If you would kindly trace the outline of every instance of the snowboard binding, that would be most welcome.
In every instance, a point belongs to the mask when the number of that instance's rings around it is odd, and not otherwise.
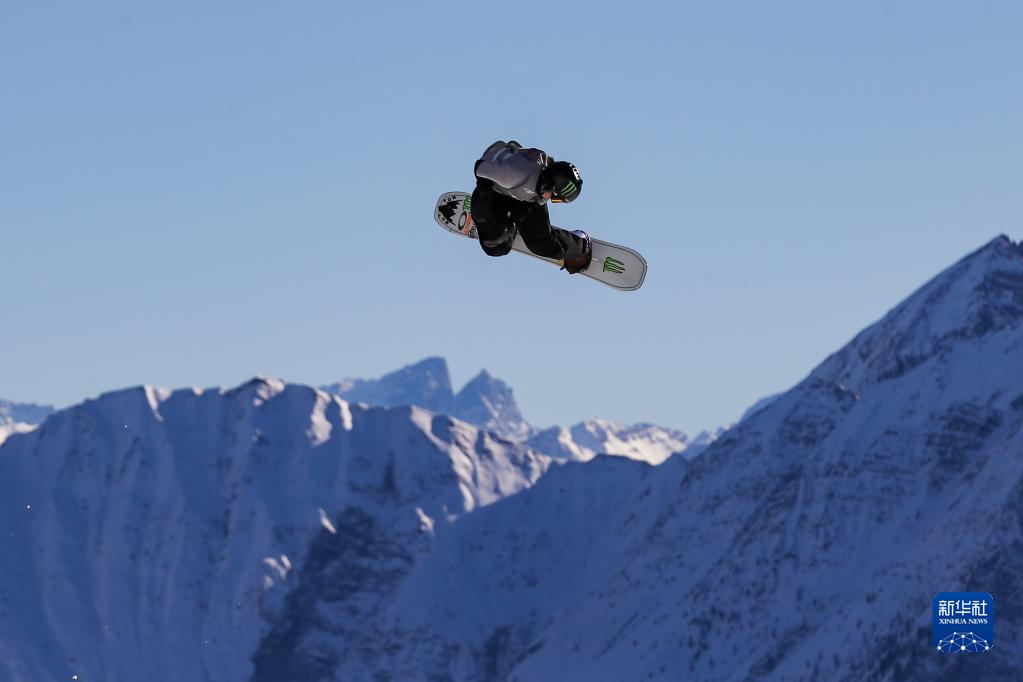
[[[592,242],[587,233],[581,230],[574,230],[572,233],[583,240],[582,254],[572,257],[567,257],[562,260],[562,269],[566,271],[570,274],[575,274],[583,271],[590,265],[592,258]]]

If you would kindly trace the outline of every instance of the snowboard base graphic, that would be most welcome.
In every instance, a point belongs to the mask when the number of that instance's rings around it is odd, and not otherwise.
[[[594,238],[591,236],[593,254],[591,263],[586,270],[578,273],[614,288],[625,291],[640,289],[645,278],[647,267],[645,259],[633,249]],[[463,192],[450,192],[442,195],[438,200],[435,210],[435,219],[439,225],[449,232],[473,239],[478,238],[470,211],[471,195]],[[542,257],[532,253],[526,246],[520,235],[516,235],[511,249],[560,267],[563,263],[559,260]]]

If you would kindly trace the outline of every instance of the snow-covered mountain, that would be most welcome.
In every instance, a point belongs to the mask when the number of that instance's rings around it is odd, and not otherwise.
[[[541,431],[527,441],[531,447],[561,459],[586,461],[600,454],[621,456],[655,465],[660,464],[673,454],[683,454],[688,458],[705,448],[712,436],[705,434],[700,446],[691,449],[692,443],[684,433],[650,424],[639,424],[627,426],[600,419],[591,419],[568,428],[554,427]]]
[[[116,392],[53,415],[37,431],[5,442],[0,454],[0,680],[182,680],[317,679],[264,673],[277,665],[266,653],[294,638],[297,655],[317,650],[318,644],[296,640],[316,628],[318,607],[343,597],[346,611],[374,610],[430,545],[438,527],[532,485],[549,466],[549,458],[458,421],[414,407],[384,409],[350,404],[324,392],[262,378],[230,391],[168,391],[147,387]],[[320,580],[329,583],[322,590],[309,588]]]
[[[1023,248],[1001,237],[947,270],[814,370],[806,379],[729,431],[692,462],[673,457],[654,469],[624,458],[601,458],[554,468],[534,486],[453,523],[394,589],[386,607],[309,636],[313,642],[330,640],[329,632],[360,633],[333,639],[354,680],[393,675],[398,679],[515,680],[935,680],[1016,679],[1023,664],[1019,604],[1023,566],[1023,361]],[[994,650],[974,658],[942,656],[930,648],[931,596],[945,590],[989,591],[1002,606]],[[308,656],[279,651],[289,662],[281,671],[304,670]],[[342,599],[331,613],[346,612]]]
[[[1017,679],[1023,666],[1019,609],[1021,599],[1023,467],[1023,248],[1001,237],[945,271],[813,371],[804,381],[741,423],[684,468],[653,470],[657,482],[603,516],[628,547],[616,571],[570,601],[550,626],[530,639],[508,679],[920,680]],[[988,590],[1002,606],[993,652],[974,658],[941,656],[930,648],[931,596],[943,590]],[[539,493],[541,485],[514,500],[525,500]]]
[[[430,357],[374,380],[350,379],[321,387],[326,391],[336,394],[349,401],[381,406],[417,405],[436,412],[453,416],[508,438],[521,440],[529,436],[534,430],[523,417],[515,401],[512,389],[504,382],[483,370],[466,384],[456,395],[453,391],[447,361],[439,357]]]
[[[13,433],[26,433],[32,430],[45,420],[48,416],[54,412],[54,408],[42,405],[18,403],[0,399],[0,445]]]
[[[1023,557],[1023,249],[1003,236],[953,265],[813,370],[807,378],[721,435],[698,458],[670,457],[657,467],[622,456],[558,463],[526,446],[420,408],[368,408],[304,387],[261,379],[231,391],[124,390],[52,415],[41,428],[0,448],[0,679],[305,680],[600,681],[637,680],[1006,680],[1019,678]],[[999,605],[994,649],[976,657],[936,653],[930,645],[931,598],[937,591],[991,591]]]
[[[525,441],[537,449],[561,459],[585,461],[599,454],[623,456],[658,465],[672,454],[684,452],[686,457],[695,456],[724,431],[702,432],[692,440],[680,431],[647,423],[624,425],[601,419],[593,419],[568,427],[552,427],[538,431],[525,420],[516,403],[512,390],[506,383],[483,370],[455,394],[452,390],[448,365],[442,357],[431,357],[388,374],[376,380],[348,379],[322,388],[347,400],[375,405],[392,406],[415,404],[443,414],[447,414],[512,440]]]
[[[485,369],[478,374],[465,385],[454,398],[450,414],[470,423],[512,439],[523,440],[531,435],[533,429],[523,417],[515,401],[512,389],[505,382],[491,376]]]

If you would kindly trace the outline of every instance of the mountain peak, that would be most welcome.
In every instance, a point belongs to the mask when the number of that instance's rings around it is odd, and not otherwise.
[[[469,390],[476,390],[481,387],[494,386],[508,386],[505,382],[492,376],[486,369],[483,369],[469,380],[459,393],[463,393]]]
[[[448,375],[448,366],[445,358],[440,356],[429,356],[404,368],[406,370],[412,373],[419,373],[435,375]]]
[[[1023,240],[1019,243],[1013,242],[1011,238],[1004,234],[1001,234],[993,239],[980,249],[981,250],[989,248],[1014,248],[1018,250],[1023,257]]]
[[[484,368],[461,389],[454,399],[451,415],[508,437],[519,439],[527,438],[532,432],[532,428],[523,417],[515,401],[513,391],[506,383],[493,377]]]
[[[958,344],[976,342],[992,334],[1017,327],[1023,322],[1023,247],[1003,235],[996,238],[952,265],[921,287],[877,322],[856,336],[851,343],[824,362],[813,374],[820,378],[852,386],[863,386],[902,376],[934,357],[947,354]]]

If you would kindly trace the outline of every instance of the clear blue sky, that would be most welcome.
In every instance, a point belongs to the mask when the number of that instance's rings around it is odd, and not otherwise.
[[[428,355],[446,355],[457,384],[484,367],[513,385],[526,417],[543,426],[597,415],[625,422],[647,420],[692,430],[732,421],[756,398],[787,387],[938,270],[1000,233],[1023,237],[1023,4],[1016,2],[387,3],[310,1],[225,3],[4,3],[0,11],[0,397],[65,406],[110,389],[147,382],[170,387],[233,385],[259,373],[315,385],[348,376],[375,376]],[[648,257],[650,271],[642,291],[623,294],[521,257],[487,258],[473,243],[444,234],[432,221],[433,202],[442,191],[471,188],[473,161],[489,142],[512,138],[577,163],[587,184],[579,202],[552,208],[553,222],[633,246]]]

